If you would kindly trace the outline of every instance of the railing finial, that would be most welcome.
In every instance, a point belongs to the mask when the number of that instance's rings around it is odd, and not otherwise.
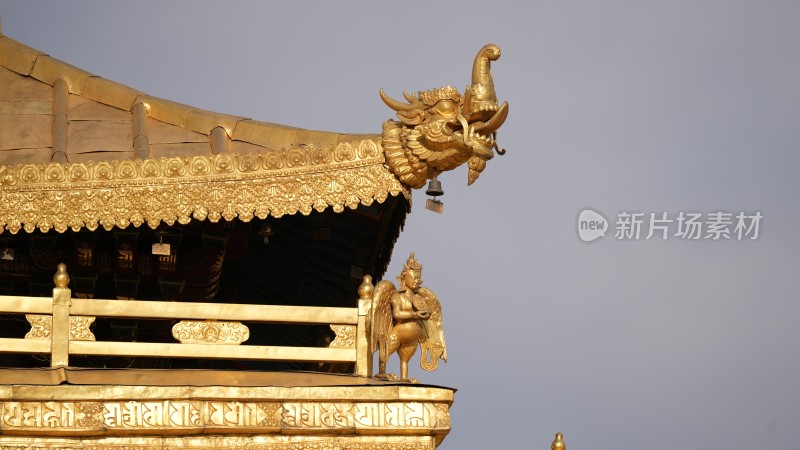
[[[559,432],[555,434],[555,439],[551,445],[551,450],[566,450],[566,446],[563,440],[563,433]]]
[[[374,287],[372,283],[372,277],[369,275],[364,275],[362,283],[359,287],[358,292],[361,300],[371,300],[374,291]]]
[[[70,280],[70,278],[67,272],[65,263],[61,263],[57,265],[57,270],[53,278],[54,283],[56,288],[68,288]]]

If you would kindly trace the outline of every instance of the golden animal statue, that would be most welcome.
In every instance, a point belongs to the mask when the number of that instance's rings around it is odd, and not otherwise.
[[[441,172],[451,170],[468,162],[468,184],[472,184],[478,177],[495,150],[501,155],[505,153],[496,143],[496,132],[508,117],[508,102],[499,107],[490,68],[491,62],[501,57],[498,45],[490,44],[483,47],[475,58],[472,71],[472,84],[467,87],[463,95],[455,88],[449,86],[411,94],[404,92],[405,102],[392,99],[381,89],[380,94],[383,101],[397,112],[398,121],[390,120],[383,124],[382,144],[385,150],[388,167],[404,183],[414,188],[421,188],[428,179],[435,178]]]
[[[434,293],[429,289],[420,287],[422,283],[421,276],[422,267],[412,252],[398,278],[400,291],[389,280],[380,281],[375,287],[372,296],[373,300],[372,307],[367,317],[367,335],[369,339],[370,355],[379,350],[379,370],[375,377],[381,379],[397,379],[394,375],[386,373],[386,365],[389,358],[396,351],[400,359],[400,381],[417,382],[408,376],[408,363],[416,351],[418,344],[422,349],[420,364],[424,370],[432,371],[437,368],[439,359],[447,360],[446,346],[443,332],[440,303]],[[371,280],[367,276],[364,281],[371,284]]]

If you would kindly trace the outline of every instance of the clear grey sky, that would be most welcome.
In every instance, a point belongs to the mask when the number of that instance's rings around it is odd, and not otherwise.
[[[555,432],[563,431],[570,450],[795,449],[800,445],[800,263],[800,200],[800,4],[796,1],[666,1],[392,2],[270,3],[266,2],[1,2],[3,33],[66,62],[156,96],[215,111],[308,128],[346,132],[380,132],[382,122],[393,115],[376,94],[381,86],[394,96],[449,84],[461,88],[469,83],[472,58],[484,43],[499,43],[504,56],[492,66],[499,98],[510,102],[510,117],[498,136],[508,153],[491,161],[478,181],[467,189],[465,168],[443,175],[445,212],[441,217],[424,209],[424,193],[416,192],[413,211],[396,249],[388,276],[393,280],[411,250],[425,266],[423,278],[442,300],[450,362],[431,375],[412,365],[412,375],[426,382],[459,388],[452,411],[453,430],[441,449],[519,448],[547,450]],[[762,212],[758,240],[614,239],[614,230],[589,245],[577,239],[577,214],[587,206],[603,213],[614,228],[618,212]]]

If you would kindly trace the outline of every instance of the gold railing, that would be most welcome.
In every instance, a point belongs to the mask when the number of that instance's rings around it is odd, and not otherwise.
[[[356,375],[371,376],[372,357],[368,350],[366,327],[366,316],[371,306],[371,300],[362,295],[357,308],[167,302],[159,301],[72,299],[65,265],[61,264],[54,278],[53,297],[0,296],[0,313],[24,314],[33,327],[24,338],[0,338],[0,353],[26,353],[49,354],[52,368],[68,366],[70,355],[82,355],[167,358],[202,358],[306,362],[354,363]],[[241,321],[257,323],[328,324],[337,336],[328,347],[312,347],[237,345],[246,340],[249,332]],[[180,320],[173,327],[173,335],[180,343],[96,341],[89,327],[97,317],[116,319],[163,319]]]

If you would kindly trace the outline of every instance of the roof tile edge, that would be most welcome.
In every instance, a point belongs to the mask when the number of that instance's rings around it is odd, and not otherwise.
[[[297,131],[307,132],[318,140],[333,143],[343,140],[340,133],[316,130],[310,130],[279,124],[258,121],[245,117],[215,112],[182,104],[161,98],[152,96],[127,86],[93,74],[52,57],[36,49],[27,46],[0,33],[0,66],[24,76],[28,76],[52,86],[58,78],[63,78],[67,83],[69,92],[126,111],[131,111],[137,100],[147,104],[149,117],[197,132],[210,135],[214,128],[222,126],[233,140],[239,140],[268,148],[286,148],[292,145],[309,144],[304,142],[296,142]],[[358,136],[379,136],[379,134],[359,134]],[[287,133],[293,135],[287,141]],[[269,136],[274,133],[283,137]]]

